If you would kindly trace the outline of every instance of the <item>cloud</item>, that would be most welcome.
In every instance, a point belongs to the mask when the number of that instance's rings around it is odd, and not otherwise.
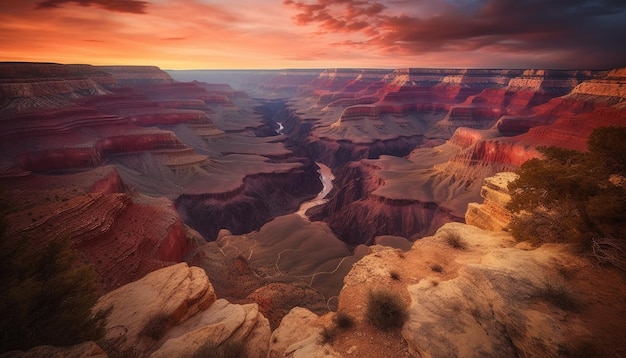
[[[376,24],[370,20],[380,14],[386,8],[382,3],[365,0],[320,0],[316,3],[309,4],[302,1],[284,0],[283,4],[298,10],[297,14],[293,18],[296,24],[300,25],[317,24],[322,31],[339,32],[350,33],[360,31],[366,31],[371,32]]]
[[[46,0],[37,4],[37,9],[57,8],[66,3],[73,3],[84,7],[95,6],[114,12],[119,12],[139,14],[145,14],[147,2],[140,0]]]
[[[559,53],[565,63],[570,62],[574,68],[579,64],[596,67],[618,67],[626,65],[626,37],[618,34],[626,34],[626,3],[619,0],[445,0],[434,5],[423,0],[393,1],[344,0],[340,1],[320,0],[309,2],[286,0],[283,4],[297,11],[293,19],[297,25],[314,25],[324,32],[344,33],[351,38],[341,41],[335,41],[334,46],[350,46],[360,49],[366,47],[382,53],[404,55],[421,55],[429,53],[463,52],[478,51],[495,55],[514,52],[548,56]]]

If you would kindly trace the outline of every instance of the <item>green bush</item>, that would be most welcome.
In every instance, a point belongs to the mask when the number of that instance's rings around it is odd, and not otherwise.
[[[103,336],[107,316],[111,310],[97,312],[94,316],[91,311],[98,298],[95,285],[95,275],[91,266],[79,266],[77,253],[71,249],[67,239],[54,239],[41,248],[33,247],[29,241],[18,237],[8,237],[1,231],[0,240],[0,324],[0,331],[4,333],[0,339],[0,352],[17,349],[25,350],[38,345],[46,345],[66,346],[89,340],[97,340]],[[2,231],[5,225],[0,225]]]
[[[384,330],[388,330],[402,327],[407,317],[407,310],[401,297],[396,293],[386,290],[379,290],[381,289],[368,292],[366,315],[367,319],[375,326]]]
[[[509,228],[513,236],[520,241],[530,241],[536,244],[548,242],[570,243],[580,251],[593,253],[601,262],[608,262],[620,267],[624,266],[626,247],[626,188],[623,183],[626,172],[626,127],[602,127],[593,131],[588,140],[588,153],[554,147],[540,148],[545,158],[528,160],[519,168],[517,180],[509,184],[511,200],[507,207],[513,212],[514,216]]]

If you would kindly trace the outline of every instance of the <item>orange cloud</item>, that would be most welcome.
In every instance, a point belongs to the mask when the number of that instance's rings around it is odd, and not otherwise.
[[[55,8],[59,7],[63,4],[68,3],[72,3],[86,7],[94,5],[112,11],[134,13],[139,13],[137,14],[145,13],[147,2],[139,0],[46,0],[41,2],[37,6],[38,9]]]
[[[614,35],[626,32],[626,5],[616,0],[557,0],[541,3],[529,0],[443,0],[435,2],[424,0],[267,0],[261,3],[256,0],[241,0],[230,2],[199,0],[3,0],[3,10],[0,14],[0,61],[39,61],[69,63],[115,64],[151,64],[174,69],[197,68],[378,67],[501,67],[602,68],[626,66],[626,37]]]

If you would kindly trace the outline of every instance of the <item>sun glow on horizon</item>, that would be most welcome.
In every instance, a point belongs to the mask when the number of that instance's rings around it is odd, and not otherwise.
[[[5,35],[0,41],[0,61],[32,61],[105,65],[153,65],[168,69],[274,69],[297,68],[377,68],[430,67],[463,68],[611,68],[626,66],[626,39],[609,34],[626,32],[626,4],[601,7],[602,18],[581,12],[584,4],[558,10],[554,5],[542,5],[551,18],[539,17],[534,8],[524,1],[516,2],[513,9],[503,8],[494,0],[472,1],[461,4],[453,1],[419,2],[380,0],[330,2],[319,0],[298,1],[269,0],[260,5],[255,0],[243,0],[233,4],[202,0],[177,0],[108,2],[101,0],[5,0],[0,17],[0,30]],[[575,15],[580,18],[574,24],[571,18]]]

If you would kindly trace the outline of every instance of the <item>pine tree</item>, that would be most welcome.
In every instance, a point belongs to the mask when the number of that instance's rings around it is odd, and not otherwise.
[[[5,235],[6,225],[2,224],[0,228],[0,311],[0,352],[17,349],[25,350],[34,346],[45,344],[59,346],[71,345],[89,340],[98,340],[104,333],[104,329],[109,311],[101,311],[93,315],[91,309],[97,301],[94,272],[91,266],[79,266],[77,261],[78,255],[70,248],[69,241],[61,238],[53,239],[41,249],[31,247],[26,239]]]

